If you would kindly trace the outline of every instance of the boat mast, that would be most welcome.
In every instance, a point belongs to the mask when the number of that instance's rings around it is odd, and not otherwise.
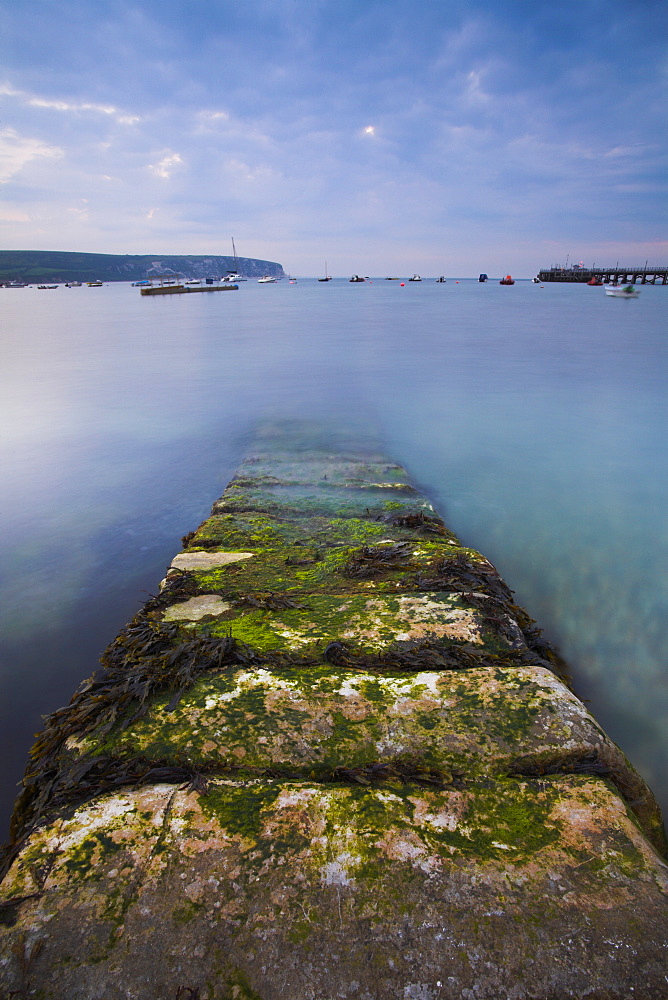
[[[238,273],[238,269],[237,256],[234,240],[234,238],[232,238],[233,255],[234,261],[234,274]]]

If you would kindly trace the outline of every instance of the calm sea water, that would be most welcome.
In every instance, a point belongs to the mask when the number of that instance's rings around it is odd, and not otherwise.
[[[82,678],[93,672],[102,649],[156,587],[183,534],[201,522],[243,456],[255,423],[266,418],[312,417],[336,425],[341,419],[376,429],[388,451],[428,491],[453,529],[492,560],[570,663],[578,692],[668,807],[668,578],[667,346],[668,288],[647,286],[634,302],[606,298],[600,288],[520,282],[511,287],[450,279],[445,285],[304,280],[260,286],[249,281],[237,292],[144,299],[126,283],[97,288],[0,290],[2,449],[1,593],[2,832],[39,718],[65,703]]]

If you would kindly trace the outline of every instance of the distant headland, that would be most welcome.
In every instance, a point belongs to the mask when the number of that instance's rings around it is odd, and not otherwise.
[[[189,278],[219,277],[233,270],[247,277],[270,276],[285,277],[282,264],[253,258],[211,255],[180,255],[160,254],[124,255],[58,251],[0,250],[0,282],[15,280],[30,282],[55,282],[100,280],[105,281],[130,281],[144,279],[149,271],[170,270]]]

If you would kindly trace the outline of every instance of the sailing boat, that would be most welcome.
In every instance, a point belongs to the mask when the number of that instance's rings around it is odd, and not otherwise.
[[[331,276],[328,275],[327,268],[327,263],[325,260],[325,277],[317,279],[321,282],[326,282],[332,280]]]
[[[232,282],[247,281],[246,277],[240,275],[238,269],[238,259],[234,242],[234,238],[232,238],[232,242],[234,263],[234,269],[226,274],[224,280],[227,282]]]

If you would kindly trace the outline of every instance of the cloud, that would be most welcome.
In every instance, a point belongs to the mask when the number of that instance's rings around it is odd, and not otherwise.
[[[265,0],[243,8],[219,4],[208,9],[169,0],[164,11],[129,0],[109,0],[101,14],[92,0],[24,0],[3,12],[5,82],[5,152],[0,154],[0,177],[16,211],[38,221],[53,246],[66,236],[80,246],[120,253],[158,250],[157,240],[190,253],[217,251],[221,232],[235,232],[248,255],[289,260],[291,270],[308,273],[311,250],[338,240],[345,258],[351,245],[385,256],[403,254],[410,238],[412,254],[441,255],[444,244],[458,250],[476,241],[485,248],[510,241],[527,257],[543,255],[545,236],[569,239],[568,251],[580,257],[592,246],[619,236],[641,242],[657,236],[662,185],[660,80],[664,62],[656,18],[636,21],[630,45],[623,0],[590,0],[595,14],[575,21],[576,1],[565,0],[557,10],[545,0],[509,0],[502,8],[488,0],[456,9],[433,0],[409,9],[397,0],[349,0],[280,4]],[[37,231],[17,216],[14,245],[34,245]],[[69,210],[88,198],[89,216]]]
[[[119,124],[133,125],[141,120],[139,116],[123,114],[114,105],[107,105],[86,101],[69,101],[53,98],[48,98],[32,94],[13,87],[9,83],[0,84],[0,95],[16,98],[29,107],[40,108],[61,112],[69,112],[73,113],[90,112],[101,115],[112,116]]]
[[[180,154],[176,153],[168,153],[156,164],[150,164],[149,169],[157,176],[165,179],[169,179],[176,168],[183,165],[184,161]]]
[[[13,129],[7,128],[0,131],[0,183],[7,183],[29,163],[37,158],[58,158],[63,156],[63,150],[58,147],[49,145],[41,140],[21,136]]]

